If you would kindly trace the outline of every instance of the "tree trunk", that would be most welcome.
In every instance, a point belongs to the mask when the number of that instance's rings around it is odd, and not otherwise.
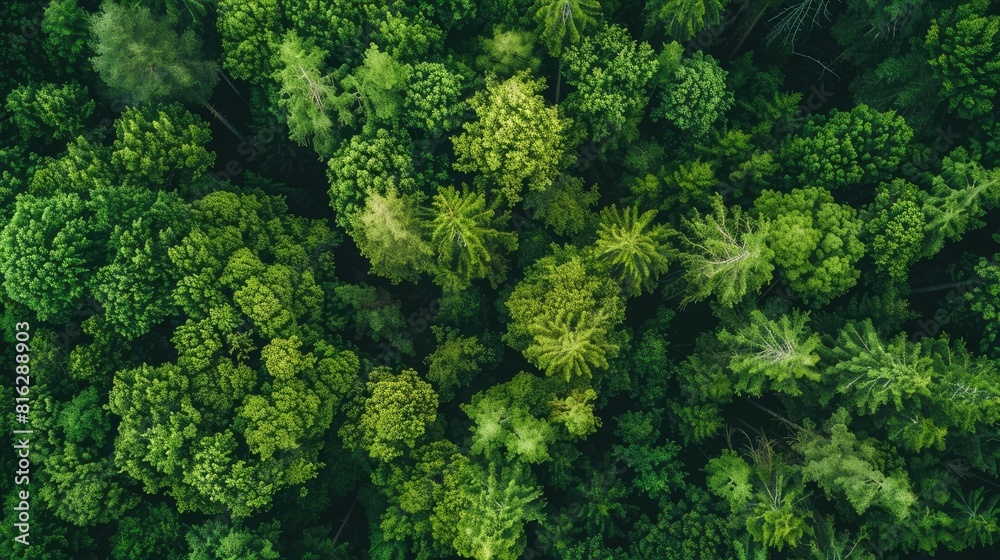
[[[237,137],[242,142],[247,142],[244,136],[224,117],[210,104],[207,102],[203,102],[202,105],[211,112],[213,116],[231,131],[233,135]]]

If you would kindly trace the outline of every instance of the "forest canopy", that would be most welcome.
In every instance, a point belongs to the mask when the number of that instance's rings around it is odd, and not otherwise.
[[[16,444],[4,448],[0,557],[21,560],[517,560],[691,560],[986,558],[997,552],[1000,525],[1000,1],[971,0],[14,0],[0,5],[0,319],[8,410],[1,423]]]

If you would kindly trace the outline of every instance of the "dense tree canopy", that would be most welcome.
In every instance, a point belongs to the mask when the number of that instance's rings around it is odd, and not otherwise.
[[[0,557],[15,560],[519,560],[691,560],[990,558],[1000,544],[1000,221],[1000,6],[988,0],[480,0],[11,0],[0,5],[0,356],[12,369],[2,394],[16,410],[2,416],[21,473],[0,477]]]

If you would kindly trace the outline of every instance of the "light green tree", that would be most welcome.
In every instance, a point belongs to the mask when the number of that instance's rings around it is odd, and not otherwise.
[[[476,67],[483,72],[492,72],[502,78],[507,78],[523,70],[534,73],[540,65],[540,59],[534,52],[534,40],[529,32],[518,29],[503,29],[499,26],[494,28],[492,37],[480,37],[480,46],[482,53],[475,60]]]
[[[546,105],[540,93],[545,87],[541,80],[532,80],[522,73],[501,82],[488,78],[486,89],[476,93],[468,103],[478,117],[474,121],[463,124],[464,133],[452,139],[457,159],[453,167],[458,171],[476,173],[491,187],[496,187],[512,207],[522,199],[524,185],[534,191],[542,191],[551,186],[558,175],[574,158],[568,151],[566,131],[570,123],[559,115],[557,109]]]
[[[93,18],[91,28],[95,41],[96,56],[92,59],[94,68],[107,85],[117,94],[130,96],[141,103],[176,99],[204,103],[219,79],[217,65],[210,60],[202,59],[200,42],[192,30],[187,30],[179,34],[173,29],[173,18],[158,19],[145,7],[129,7],[111,2],[104,2],[99,14]]]
[[[685,231],[681,238],[683,242],[679,259],[685,271],[684,279],[687,293],[682,303],[701,301],[714,294],[722,305],[731,306],[738,302],[746,295],[756,292],[772,278],[774,253],[766,244],[769,234],[769,222],[745,216],[739,207],[728,209],[724,206],[721,196],[716,195],[713,200],[713,212],[690,219],[684,219]]]
[[[862,514],[875,504],[882,507],[898,520],[908,517],[918,498],[911,489],[910,482],[905,472],[886,474],[876,466],[888,462],[877,449],[876,442],[869,438],[860,439],[848,429],[849,416],[846,409],[841,408],[831,416],[825,426],[826,436],[809,429],[800,432],[794,447],[803,457],[802,473],[805,480],[814,481],[830,496],[842,492],[857,513]]]
[[[391,461],[406,454],[416,446],[417,442],[426,433],[428,426],[437,419],[438,398],[430,384],[420,378],[411,368],[394,375],[388,368],[377,368],[370,373],[361,402],[349,411],[349,422],[341,427],[340,434],[348,448],[357,448],[366,451],[371,458],[385,462]]]
[[[551,373],[587,374],[593,366],[603,362],[604,356],[613,354],[613,347],[624,341],[617,328],[624,319],[624,307],[619,286],[607,276],[587,267],[581,255],[573,250],[565,250],[539,260],[526,271],[524,279],[517,284],[505,304],[512,318],[503,339],[513,347],[523,352],[533,345],[536,363],[555,366]],[[579,363],[580,351],[590,356]]]
[[[667,243],[672,230],[666,225],[652,223],[657,214],[655,210],[645,211],[640,216],[638,207],[626,208],[620,212],[615,204],[602,210],[597,232],[598,237],[592,248],[595,257],[607,264],[612,275],[619,283],[626,294],[630,296],[639,296],[644,290],[652,291],[659,276],[666,271],[669,264],[670,249]]]
[[[594,315],[586,310],[582,310],[575,316],[564,310],[553,317],[541,317],[531,325],[532,343],[524,351],[524,356],[548,375],[564,377],[567,382],[576,377],[588,378],[592,376],[592,368],[608,368],[607,358],[616,356],[620,346],[607,340],[607,330],[604,326],[606,319],[601,314]]]
[[[904,410],[907,399],[930,396],[933,373],[931,359],[921,355],[920,345],[909,342],[903,332],[886,343],[882,340],[869,319],[859,322],[851,322],[841,329],[833,347],[823,353],[832,363],[826,376],[836,383],[836,391],[847,396],[850,402],[856,406],[862,414],[873,414],[887,404],[893,404],[896,410]],[[830,394],[823,398],[829,400]]]
[[[280,86],[279,107],[286,111],[290,138],[301,145],[310,145],[322,157],[330,157],[338,139],[337,128],[353,125],[354,117],[350,106],[354,100],[351,94],[338,94],[331,76],[323,73],[322,68],[326,54],[304,41],[291,30],[276,48],[277,68],[273,75]]]
[[[932,194],[924,199],[923,211],[926,217],[923,256],[932,256],[942,249],[946,241],[957,241],[968,231],[985,225],[982,218],[987,211],[1000,206],[1000,169],[986,169],[963,148],[959,147],[948,154],[942,161],[940,174],[931,178]]]
[[[821,378],[817,366],[820,358],[816,350],[822,347],[819,336],[807,328],[808,314],[794,310],[775,319],[768,318],[759,310],[753,309],[745,323],[732,331],[723,329],[718,335],[719,341],[730,346],[731,357],[729,366],[737,377],[734,386],[737,391],[759,396],[765,387],[794,396],[802,394],[800,383],[817,381]]]
[[[373,273],[389,278],[394,284],[404,280],[417,282],[420,273],[432,270],[433,250],[425,235],[423,222],[418,214],[417,200],[415,196],[401,195],[394,189],[389,189],[384,195],[376,192],[370,193],[366,199],[364,209],[351,220],[351,234],[362,254],[370,260]]]
[[[536,32],[541,42],[547,49],[550,55],[554,57],[560,57],[565,47],[579,43],[582,35],[592,28],[596,27],[597,22],[601,15],[599,0],[535,0],[535,20],[538,26]]]
[[[745,458],[731,449],[724,450],[721,455],[710,460],[706,468],[708,476],[706,482],[710,491],[727,502],[731,509],[733,525],[744,527],[755,541],[775,550],[793,549],[813,532],[808,522],[814,514],[801,503],[808,497],[808,493],[796,468],[786,463],[775,451],[773,442],[762,435],[757,441],[750,441],[746,447]]]
[[[388,53],[380,51],[374,44],[365,51],[362,65],[358,68],[342,82],[342,86],[348,91],[354,94],[361,103],[365,114],[365,126],[370,130],[376,125],[390,125],[397,120],[402,109],[406,87],[411,73],[411,67],[398,61]]]

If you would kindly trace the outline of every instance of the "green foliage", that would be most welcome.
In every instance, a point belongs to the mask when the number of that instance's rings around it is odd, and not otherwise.
[[[217,67],[215,61],[200,59],[200,42],[192,30],[187,30],[179,34],[173,29],[173,20],[156,18],[146,7],[132,8],[105,1],[99,14],[92,21],[91,30],[95,39],[95,56],[92,60],[94,68],[102,79],[115,94],[127,96],[141,103],[179,99],[187,101],[202,102],[207,100],[218,80]]]
[[[403,96],[411,71],[410,66],[401,63],[388,53],[381,52],[376,45],[371,45],[364,55],[363,64],[344,80],[342,85],[347,91],[356,94],[364,110],[366,127],[371,127],[377,124],[384,125],[393,123],[397,120],[403,104]]]
[[[475,483],[463,489],[462,500],[464,506],[458,518],[454,543],[455,550],[461,557],[479,560],[515,560],[523,554],[526,541],[523,529],[524,524],[531,521],[541,521],[541,490],[534,485],[526,471],[521,467],[505,469],[499,473],[491,466],[488,473],[478,466],[470,466],[473,471],[472,477]]]
[[[354,98],[348,94],[338,95],[331,76],[323,74],[322,69],[325,53],[304,42],[293,32],[289,32],[277,48],[278,69],[272,74],[280,86],[280,99],[277,105],[286,112],[290,138],[301,145],[310,145],[322,157],[330,157],[336,144],[335,127],[353,125],[354,117],[349,108]],[[335,111],[337,119],[336,124],[330,115]]]
[[[89,13],[79,5],[77,0],[52,0],[45,9],[44,15],[41,23],[41,29],[45,35],[44,49],[50,61],[56,69],[63,69],[68,70],[85,68],[87,61],[87,56],[90,52],[88,43],[89,39]]]
[[[907,341],[903,332],[887,343],[882,340],[869,319],[858,323],[850,323],[840,330],[835,344],[827,353],[833,364],[828,370],[828,377],[836,383],[836,391],[845,395],[862,413],[872,414],[886,404],[893,404],[898,411],[904,408],[904,399],[920,396],[929,396],[932,375],[930,359],[920,355],[920,346]]]
[[[12,218],[0,234],[0,261],[3,265],[4,288],[11,299],[29,307],[40,320],[65,320],[86,294],[93,271],[97,247],[92,237],[87,204],[76,194],[61,194],[48,198],[38,198],[28,194],[18,197]]]
[[[486,89],[475,94],[468,102],[476,115],[476,120],[463,124],[464,133],[452,139],[457,160],[453,167],[458,171],[478,174],[513,206],[521,200],[524,185],[534,191],[543,191],[552,185],[561,170],[571,163],[573,156],[569,154],[565,131],[571,122],[559,116],[556,107],[547,107],[540,93],[545,88],[542,80],[532,80],[521,73],[502,82],[488,79]]]
[[[365,204],[365,198],[370,193],[377,193],[384,196],[393,188],[401,195],[411,193],[416,189],[415,172],[412,159],[412,144],[407,136],[380,129],[371,134],[366,133],[355,135],[348,142],[344,142],[329,161],[327,174],[330,185],[331,205],[336,212],[336,222],[342,227],[347,228],[352,218]]]
[[[89,98],[89,92],[85,87],[72,83],[66,84],[61,87],[51,83],[45,83],[38,86],[27,85],[16,88],[7,95],[5,107],[13,123],[18,129],[23,140],[39,138],[46,142],[68,140],[83,132],[95,107],[95,102]]]
[[[531,34],[526,31],[515,29],[507,30],[495,26],[492,37],[480,37],[481,53],[476,59],[476,66],[483,72],[492,72],[503,78],[507,78],[523,70],[533,73],[537,70],[540,64],[540,60],[534,53],[534,43]]]
[[[651,81],[657,69],[657,62],[653,50],[647,43],[637,44],[623,27],[614,25],[604,28],[592,38],[584,38],[578,46],[567,49],[563,57],[567,85],[575,88],[561,105],[574,120],[577,125],[585,128],[588,139],[595,143],[608,143],[608,148],[638,138],[638,127],[648,100]]]
[[[169,560],[181,560],[186,558],[181,521],[180,516],[168,504],[162,503],[154,506],[148,505],[141,506],[142,516],[128,516],[121,521],[111,539],[112,546],[111,553],[114,560],[129,560],[134,558],[156,556]]]
[[[387,462],[403,456],[407,449],[412,450],[427,428],[437,417],[438,398],[430,384],[422,380],[414,370],[408,369],[394,375],[388,368],[377,368],[370,373],[362,402],[350,411],[351,421],[341,427],[340,433],[347,447],[365,450],[372,459]]]
[[[261,84],[273,74],[273,64],[272,59],[277,50],[278,35],[280,30],[281,4],[278,0],[255,0],[251,1],[231,0],[218,0],[218,17],[216,25],[222,44],[222,68],[229,72],[233,77]]]
[[[486,349],[475,336],[468,337],[459,335],[459,330],[445,327],[431,326],[438,344],[433,353],[428,356],[425,361],[428,366],[427,378],[437,386],[437,391],[442,401],[452,400],[455,389],[468,386],[486,358]]]
[[[929,64],[935,80],[939,83],[939,98],[948,101],[948,108],[964,119],[973,120],[992,117],[994,99],[1000,86],[995,74],[1000,67],[1000,16],[986,14],[991,4],[985,0],[973,0],[953,8],[942,10],[938,19],[932,20],[925,39]]]
[[[463,76],[450,70],[445,64],[433,62],[421,62],[414,65],[405,95],[402,120],[408,126],[425,132],[429,136],[435,138],[440,137],[453,130],[461,123],[466,106],[462,97],[466,84]]]
[[[984,350],[989,351],[996,348],[996,342],[1000,333],[1000,263],[1000,254],[993,256],[993,260],[980,259],[975,268],[975,272],[982,280],[982,284],[974,288],[964,295],[965,299],[971,302],[970,307],[981,317],[984,328],[982,345]]]
[[[655,0],[645,4],[645,9],[648,19],[646,25],[647,33],[650,29],[662,27],[675,39],[681,41],[686,41],[705,28],[710,28],[720,22],[720,17],[726,4],[721,0]]]
[[[662,504],[674,491],[684,487],[684,472],[678,457],[681,448],[671,440],[660,446],[655,443],[659,438],[660,432],[657,426],[661,418],[658,410],[647,413],[632,411],[617,418],[619,426],[615,433],[622,438],[624,445],[614,445],[612,449],[617,459],[624,462],[635,471],[636,476],[632,484],[636,488]]]
[[[356,338],[368,337],[375,342],[386,341],[403,354],[413,354],[412,342],[400,335],[407,326],[398,301],[393,301],[388,293],[373,286],[348,284],[335,287],[332,294],[344,307],[346,311],[353,311],[353,320]]]
[[[564,310],[553,317],[541,317],[529,327],[533,342],[524,351],[525,357],[548,375],[564,377],[567,382],[576,377],[591,377],[593,368],[608,368],[608,358],[617,355],[620,345],[608,341],[607,330],[602,324],[608,319],[600,314],[594,315],[582,309],[576,316]]]
[[[589,209],[600,197],[596,183],[588,190],[584,190],[584,183],[582,179],[561,173],[555,180],[553,184],[541,192],[529,192],[525,198],[524,206],[558,235],[568,235],[577,233],[585,227],[587,217],[591,215]]]
[[[417,212],[416,196],[399,195],[394,188],[390,188],[385,195],[375,192],[369,193],[363,210],[351,219],[351,233],[362,254],[371,261],[373,273],[389,278],[394,284],[404,280],[417,282],[420,273],[431,270],[433,249],[424,232],[424,226]]]
[[[699,51],[690,58],[685,59],[665,79],[661,87],[660,104],[652,113],[653,120],[663,119],[672,124],[680,133],[690,135],[696,140],[706,137],[733,104],[733,94],[727,90],[726,84],[727,72],[721,68],[716,60],[709,56],[705,56]]]
[[[557,254],[539,260],[526,271],[525,278],[516,286],[505,304],[512,319],[503,338],[513,347],[524,352],[526,357],[551,375],[560,375],[568,380],[576,376],[589,377],[593,369],[608,367],[607,359],[618,354],[621,339],[615,328],[622,322],[624,308],[619,288],[610,278],[599,276],[586,267],[581,257],[571,254]]]
[[[210,519],[203,524],[192,528],[185,537],[191,549],[189,560],[278,560],[282,556],[274,549],[278,534],[278,523],[262,524],[256,531],[239,524],[230,524],[222,520]]]
[[[475,192],[460,192],[453,187],[444,187],[439,189],[432,202],[433,216],[429,224],[431,245],[436,257],[436,282],[448,291],[463,290],[475,279],[488,278],[495,288],[505,277],[506,265],[501,256],[517,248],[517,233],[497,230],[499,220],[495,219],[493,210],[487,208],[485,195]],[[412,251],[416,244],[411,242],[408,249]]]
[[[537,26],[536,34],[551,56],[560,57],[565,47],[579,43],[583,34],[595,26],[600,15],[600,5],[598,0],[535,0],[535,19]]]
[[[108,243],[109,263],[97,271],[94,277],[93,294],[104,310],[104,316],[112,328],[119,334],[130,339],[141,336],[177,310],[171,294],[176,281],[169,266],[168,248],[180,242],[189,229],[190,209],[175,195],[163,192],[146,196],[146,214],[130,222],[115,226]]]
[[[721,304],[731,307],[746,295],[756,292],[772,278],[774,253],[767,245],[770,227],[768,222],[745,216],[738,206],[727,210],[720,195],[713,198],[713,213],[682,220],[686,230],[681,237],[683,242],[679,259],[684,269],[687,294],[682,303],[701,301],[714,294]]]
[[[800,476],[792,466],[787,464],[775,453],[774,442],[762,437],[747,444],[747,460],[729,448],[724,450],[721,456],[711,459],[706,467],[708,488],[717,496],[727,501],[733,515],[731,519],[734,524],[743,525],[756,542],[781,551],[787,547],[793,549],[813,532],[807,521],[812,517],[812,512],[804,508],[802,502],[807,495]]]
[[[564,399],[554,399],[548,403],[552,406],[551,420],[563,424],[570,435],[582,439],[596,432],[602,424],[601,419],[595,415],[595,404],[590,402],[597,398],[597,393],[589,388],[584,391],[574,390]]]
[[[765,388],[791,395],[803,394],[799,385],[801,381],[814,382],[820,379],[818,368],[819,356],[816,351],[822,347],[819,335],[807,329],[808,315],[795,310],[776,319],[767,318],[760,310],[753,309],[746,321],[733,331],[724,330],[719,333],[719,341],[729,346],[731,357],[729,366],[736,375],[734,386],[738,392],[745,392],[759,397]]]
[[[375,2],[367,0],[283,0],[284,13],[294,31],[303,37],[309,37],[316,41],[316,46],[325,52],[335,54],[342,59],[353,59],[361,55],[369,45],[366,34],[358,28],[368,21],[377,21],[381,11]]]
[[[876,189],[875,199],[862,214],[863,231],[877,269],[892,282],[899,283],[905,281],[911,265],[915,263],[923,255],[926,221],[922,206],[926,194],[914,185],[902,179],[895,179],[890,183],[884,183]]]
[[[376,42],[384,47],[387,54],[399,61],[404,62],[426,59],[433,50],[433,56],[439,53],[444,33],[441,28],[430,21],[421,13],[417,13],[413,16],[398,14],[391,11],[386,11],[383,19],[380,23]]]
[[[460,406],[472,421],[471,453],[484,456],[494,463],[503,457],[500,451],[505,450],[508,460],[532,463],[541,463],[553,460],[549,452],[559,436],[554,425],[543,417],[552,409],[545,395],[550,392],[550,381],[522,372],[510,382],[494,386],[473,396],[470,403]]]
[[[155,188],[178,191],[183,194],[194,192],[207,180],[208,171],[215,162],[215,154],[204,148],[212,140],[208,125],[195,115],[175,104],[153,109],[128,108],[115,122],[115,140],[112,146],[110,163],[121,173],[140,184]]]
[[[17,370],[3,396],[20,408],[0,420],[8,432],[31,428],[30,483],[0,477],[5,513],[30,496],[30,546],[21,546],[14,523],[1,527],[0,557],[23,560],[178,559],[437,560],[448,558],[598,560],[875,559],[953,553],[983,558],[1000,539],[1000,511],[988,485],[1000,472],[1000,268],[987,229],[1000,211],[1000,127],[995,120],[1000,14],[987,0],[724,2],[720,0],[393,0],[54,0],[7,2],[1,10],[0,132],[0,355]],[[213,138],[209,113],[238,140]]]
[[[814,481],[829,495],[838,492],[844,492],[848,501],[859,515],[873,505],[878,505],[898,519],[906,518],[917,500],[904,473],[886,474],[880,471],[876,465],[884,463],[873,441],[860,439],[846,427],[850,417],[845,409],[839,409],[830,419],[825,427],[828,437],[808,430],[799,434],[796,450],[803,455],[804,462],[802,473],[805,480]]]
[[[957,148],[943,159],[941,174],[931,178],[932,196],[925,198],[923,208],[926,217],[924,255],[931,257],[943,248],[945,241],[955,241],[961,238],[968,230],[984,226],[982,218],[987,211],[1000,206],[1000,172],[996,169],[985,169],[963,148]]]
[[[597,232],[598,238],[593,247],[593,251],[597,259],[606,263],[611,274],[621,285],[624,292],[631,296],[639,296],[643,290],[653,291],[658,276],[665,272],[669,263],[667,241],[671,231],[667,226],[660,224],[653,225],[652,221],[656,216],[656,211],[651,210],[640,214],[637,207],[627,208],[619,212],[617,206],[613,205],[602,210]]]
[[[790,287],[810,303],[826,303],[850,289],[860,276],[860,271],[853,267],[864,254],[864,246],[859,237],[862,225],[853,208],[835,203],[832,195],[820,186],[792,190],[788,195],[766,189],[755,202],[755,210],[764,219],[770,221],[767,244],[774,253],[774,263],[779,266]]]
[[[891,180],[906,154],[914,133],[904,119],[893,111],[880,112],[865,105],[859,105],[847,112],[832,109],[829,114],[811,117],[803,127],[800,134],[791,138],[782,146],[779,158],[783,163],[787,179],[797,186],[819,186],[834,190],[862,185],[869,185]]]

